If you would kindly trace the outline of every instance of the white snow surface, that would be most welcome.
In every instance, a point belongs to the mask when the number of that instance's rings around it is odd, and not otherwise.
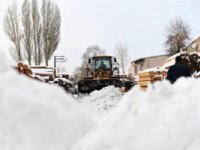
[[[8,62],[9,61],[8,56],[8,54],[3,52],[0,50],[0,65],[1,63],[0,68],[0,74],[2,71],[2,73],[10,69],[10,66]]]
[[[167,72],[168,71],[164,68],[158,67],[156,67],[152,68],[146,69],[138,73],[151,72],[163,72],[163,71]]]
[[[94,122],[93,117],[86,108],[82,106],[72,98],[68,95],[62,89],[55,86],[46,84],[41,82],[32,80],[22,75],[20,75],[13,70],[9,69],[9,65],[1,63],[0,76],[0,141],[0,149],[3,150],[69,150],[79,139],[84,137],[94,126]],[[0,60],[7,60],[2,58],[1,51],[0,54]]]
[[[200,95],[199,91],[200,85],[200,80],[188,79],[179,79],[176,84],[172,86],[169,82],[156,83],[153,87],[149,88],[147,92],[143,92],[138,89],[134,89],[125,95],[121,100],[119,105],[99,122],[97,128],[80,141],[78,145],[75,146],[73,150],[196,150],[200,148],[200,103],[199,99]]]
[[[102,116],[106,114],[113,108],[117,106],[119,102],[122,97],[122,94],[119,88],[115,88],[114,86],[108,86],[99,91],[95,91],[90,94],[79,99],[79,103],[80,102],[85,105],[94,113],[99,116]]]
[[[4,62],[6,60],[0,50],[0,61],[3,60],[0,67],[0,149],[3,150],[199,150],[200,146],[200,91],[200,80],[186,78],[181,78],[173,85],[166,81],[162,82],[158,82],[152,86],[145,92],[140,91],[139,88],[134,88],[123,96],[119,95],[118,90],[112,87],[108,87],[100,91],[96,91],[89,96],[82,99],[88,103],[80,103],[64,92],[61,88],[36,81],[31,80],[18,74],[11,70],[9,64]],[[105,114],[100,117],[93,115],[92,111],[99,108],[100,107]],[[103,110],[104,106],[110,106],[109,103],[113,106],[107,108],[108,112]],[[91,105],[92,109],[88,110],[84,105]]]

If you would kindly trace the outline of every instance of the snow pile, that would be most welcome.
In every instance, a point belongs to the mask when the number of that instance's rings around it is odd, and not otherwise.
[[[144,150],[198,150],[200,146],[200,103],[199,99],[200,95],[199,88],[200,90],[200,80],[190,79],[179,79],[176,84],[172,86],[167,82],[159,83],[155,84],[154,88],[150,88],[147,92],[143,92],[138,89],[134,89],[122,98],[117,108],[112,110],[109,114],[102,119],[95,130],[89,134],[72,149],[75,150]]]
[[[92,92],[91,94],[80,99],[79,98],[79,102],[83,103],[84,104],[88,107],[89,107],[91,111],[96,113],[98,115],[103,115],[109,111],[110,110],[117,105],[120,100],[122,96],[121,92],[119,88],[115,88],[114,86],[109,86],[107,87],[106,87],[101,90]]]
[[[190,79],[180,79],[173,85],[166,81],[157,83],[153,86],[149,88],[147,92],[143,92],[135,88],[123,96],[121,95],[120,90],[113,87],[109,87],[105,88],[100,91],[95,91],[89,96],[84,97],[80,100],[81,104],[77,102],[71,97],[67,95],[62,88],[31,80],[10,70],[6,59],[0,51],[0,120],[0,149],[3,150],[92,150],[183,150],[198,150],[200,146],[200,103],[199,99],[200,95],[200,80]],[[84,105],[88,105],[92,110],[104,115],[98,118],[99,122],[95,124],[94,116],[85,109]]]
[[[0,50],[0,73],[2,73],[8,70],[9,70],[10,67],[8,63],[8,59],[6,53],[5,53]]]
[[[87,132],[94,126],[93,116],[82,106],[69,96],[61,88],[43,83],[37,81],[31,80],[24,76],[16,73],[12,70],[7,68],[7,64],[1,62],[0,71],[0,132],[0,150],[5,150],[69,150],[79,139],[84,137]],[[8,60],[2,58],[1,60],[7,61]],[[0,56],[2,56],[1,52]]]

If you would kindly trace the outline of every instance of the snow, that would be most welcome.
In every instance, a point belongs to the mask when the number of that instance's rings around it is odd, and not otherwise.
[[[163,68],[159,67],[154,67],[156,68],[151,68],[144,70],[138,73],[151,72],[164,72],[162,71],[167,72],[167,70]]]
[[[184,78],[179,79],[176,83],[172,85],[167,81],[157,82],[153,85],[144,93],[137,86],[123,96],[118,89],[111,86],[92,93],[77,100],[66,94],[64,90],[56,86],[32,80],[15,72],[11,68],[4,54],[0,51],[0,110],[0,149],[3,150],[148,150],[198,150],[200,146],[200,103],[199,99],[200,95],[200,79]]]
[[[52,75],[54,75],[54,70],[53,69],[45,68],[47,69],[35,68],[31,68],[31,69],[34,75],[35,73],[36,75],[39,74]]]
[[[163,65],[164,66],[160,66],[162,67],[160,68],[167,69],[171,66],[175,64],[175,59],[176,57],[181,55],[181,53],[185,53],[186,52],[181,52],[176,54],[175,54],[170,57],[167,59],[165,61]]]
[[[166,69],[175,64],[175,58],[171,60],[163,64],[165,65],[162,66],[160,67]]]
[[[10,68],[5,63],[1,63],[0,76],[0,145],[0,150],[5,150],[69,150],[79,139],[84,137],[88,131],[94,127],[94,118],[88,110],[77,102],[70,96],[66,94],[64,90],[55,86],[32,80],[28,78],[23,75],[20,75]],[[0,51],[0,60],[8,61],[2,57],[3,57]]]
[[[44,81],[49,79],[49,77],[42,77],[38,75],[33,74],[33,75],[30,76],[32,77],[39,80],[39,81],[46,82]]]
[[[65,78],[55,78],[54,81],[58,81],[56,82],[61,81],[65,82],[69,84],[73,84],[73,82]]]
[[[9,63],[8,62],[8,58],[7,53],[5,53],[0,50],[0,65],[1,63],[0,68],[0,72],[4,72],[7,71],[10,67]]]
[[[74,146],[73,150],[131,150],[135,149],[142,150],[181,150],[185,149],[190,150],[197,150],[200,146],[200,132],[199,128],[200,124],[200,102],[198,98],[199,96],[200,80],[188,79],[179,79],[176,84],[172,86],[170,83],[166,81],[161,83],[157,83],[146,92],[142,92],[136,88],[125,95],[121,100],[118,106],[107,115],[99,121],[97,128],[88,134],[86,138],[82,139],[78,144]]]
[[[112,86],[108,86],[99,91],[95,91],[90,94],[79,99],[79,101],[87,107],[98,116],[102,116],[106,114],[113,108],[117,106],[119,102],[122,97],[122,96],[121,92],[119,88],[116,88]]]

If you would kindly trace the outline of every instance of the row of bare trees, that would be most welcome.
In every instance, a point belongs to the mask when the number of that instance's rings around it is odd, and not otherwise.
[[[164,42],[164,45],[166,49],[166,52],[170,55],[176,54],[185,49],[190,41],[190,28],[188,24],[180,17],[177,17],[172,20],[171,20],[169,24],[166,28],[166,38]],[[86,76],[86,71],[88,58],[91,57],[99,55],[105,54],[105,50],[101,49],[99,46],[95,45],[87,48],[85,53],[83,53],[82,58],[82,62],[80,67],[77,67],[74,73],[75,75],[79,75],[78,76],[74,78],[81,78],[85,76]],[[118,43],[116,46],[114,53],[118,61],[122,75],[123,74],[127,73],[126,72],[125,70],[129,60],[128,53],[128,48],[126,44],[122,43]]]
[[[41,9],[39,9],[39,5],[37,0],[24,0],[24,1],[21,7],[21,13],[18,12],[17,3],[15,2],[9,6],[6,12],[4,19],[4,28],[5,32],[12,43],[12,47],[10,48],[10,52],[13,57],[16,61],[22,61],[26,60],[30,66],[33,62],[36,65],[40,65],[43,61],[48,67],[48,63],[58,46],[60,39],[60,26],[61,20],[60,11],[57,5],[50,0],[43,0],[42,2]]]

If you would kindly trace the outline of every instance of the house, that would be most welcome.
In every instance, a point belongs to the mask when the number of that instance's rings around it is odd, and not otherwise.
[[[131,67],[129,67],[128,72],[129,76],[133,77],[135,76],[141,71],[152,68],[159,67],[163,65],[165,60],[170,56],[166,54],[167,55],[162,55],[147,57],[137,59],[131,62]]]
[[[197,38],[189,44],[187,48],[186,49],[187,52],[191,53],[192,52],[196,52],[200,53],[200,37]]]

